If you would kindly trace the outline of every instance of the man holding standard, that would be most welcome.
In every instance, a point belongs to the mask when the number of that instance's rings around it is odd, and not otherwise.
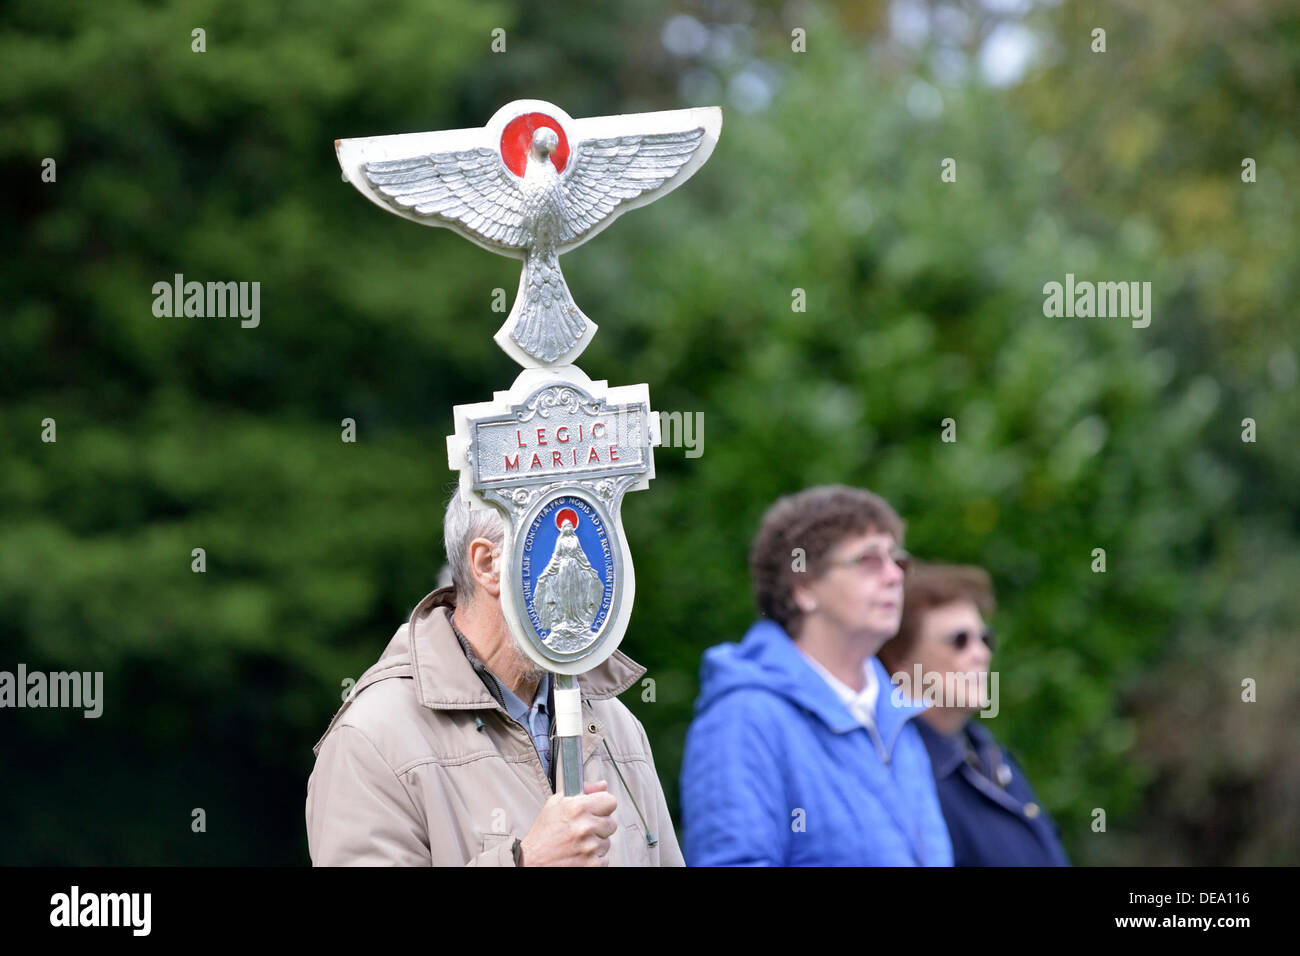
[[[750,553],[751,573],[761,619],[750,628],[742,643],[718,645],[705,653],[695,719],[688,733],[681,782],[685,852],[689,865],[952,865],[953,857],[925,747],[912,721],[925,704],[895,703],[888,675],[874,654],[899,629],[907,555],[900,550],[904,524],[886,501],[867,491],[843,486],[823,486],[779,499],[765,514]]]
[[[316,747],[317,761],[308,785],[306,810],[309,850],[314,865],[586,865],[683,865],[643,726],[615,696],[637,682],[645,671],[620,652],[577,679],[581,688],[585,795],[557,796],[551,748],[554,705],[550,674],[538,668],[514,641],[502,613],[500,565],[504,528],[496,511],[473,510],[458,492],[448,506],[443,537],[454,584],[428,594],[358,683]]]

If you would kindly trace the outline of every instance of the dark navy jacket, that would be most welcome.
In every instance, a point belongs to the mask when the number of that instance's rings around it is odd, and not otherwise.
[[[1071,865],[1059,838],[1059,829],[1038,800],[1025,775],[980,720],[973,717],[956,736],[941,735],[922,720],[915,721],[929,754],[941,806],[953,846],[954,864],[958,866],[1067,866]],[[1005,783],[1000,786],[967,761],[966,740],[970,742],[994,775]]]

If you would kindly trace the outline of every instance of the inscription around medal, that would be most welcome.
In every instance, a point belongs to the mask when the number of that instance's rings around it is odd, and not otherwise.
[[[580,652],[596,640],[610,613],[617,585],[613,545],[603,520],[594,505],[577,495],[570,493],[556,496],[542,505],[525,532],[520,563],[520,584],[526,617],[539,640],[552,651],[563,654]]]

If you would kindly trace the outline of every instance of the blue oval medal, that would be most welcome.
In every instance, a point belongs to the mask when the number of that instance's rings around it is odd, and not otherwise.
[[[568,654],[582,651],[596,639],[609,615],[615,591],[615,562],[612,543],[598,510],[580,496],[567,493],[550,500],[537,512],[525,532],[520,563],[520,579],[526,617],[540,641],[555,653]]]

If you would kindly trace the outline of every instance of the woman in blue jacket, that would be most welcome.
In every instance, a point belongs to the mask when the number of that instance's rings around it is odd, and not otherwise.
[[[977,566],[917,565],[910,570],[905,587],[905,608],[898,635],[882,647],[879,656],[909,698],[931,703],[918,723],[935,774],[939,798],[952,841],[955,865],[1069,866],[1069,860],[1060,842],[1058,828],[1035,794],[1023,772],[976,715],[993,717],[998,711],[997,684],[988,677],[995,638],[982,617],[992,612],[994,601],[989,575]]]
[[[689,865],[952,865],[952,850],[942,817],[927,752],[915,724],[923,705],[898,700],[875,653],[899,628],[907,557],[900,549],[904,524],[886,501],[867,491],[841,486],[823,486],[780,499],[766,512],[750,552],[750,568],[761,618],[738,644],[722,644],[707,651],[702,662],[700,692],[686,744],[680,784],[685,857]]]

